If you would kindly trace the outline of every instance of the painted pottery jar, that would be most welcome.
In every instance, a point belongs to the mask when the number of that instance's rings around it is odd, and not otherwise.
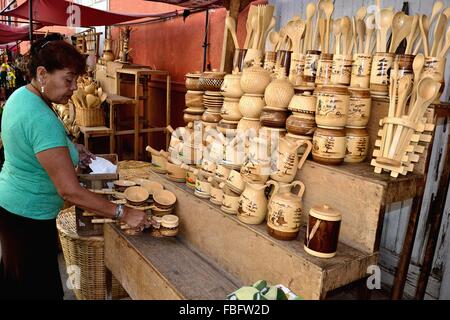
[[[369,144],[369,135],[367,129],[363,128],[358,128],[346,127],[346,152],[344,162],[348,162],[352,163],[363,162],[367,156]]]
[[[341,213],[327,205],[322,205],[320,206],[314,206],[310,209],[306,233],[305,235],[304,248],[306,252],[314,256],[322,258],[330,258],[335,256],[337,251],[338,241],[340,228],[342,217]]]
[[[324,86],[316,89],[315,93],[317,97],[315,119],[318,126],[330,128],[341,128],[345,127],[347,120],[347,115],[349,104],[350,96],[347,88],[343,86],[334,86]]]
[[[239,220],[247,224],[258,224],[262,223],[265,219],[267,214],[267,199],[265,193],[266,184],[255,184],[247,182],[245,184],[245,188],[240,197],[239,202],[239,206],[237,216]]]
[[[215,70],[211,71],[206,71],[201,74],[199,80],[200,85],[203,91],[220,91],[220,89],[224,80],[226,73]]]
[[[331,83],[332,70],[333,60],[333,54],[323,53],[320,55],[320,59],[318,62],[317,72],[315,80],[315,84],[318,85],[326,85]]]
[[[279,108],[267,106],[263,108],[260,118],[261,125],[266,127],[281,128],[285,128],[285,124],[288,116],[288,110],[285,108]]]
[[[352,56],[350,55],[335,54],[333,58],[333,64],[332,68],[331,81],[333,84],[340,85],[348,86],[351,80],[352,64]]]
[[[297,135],[308,135],[312,136],[316,128],[316,124],[315,119],[305,118],[304,119],[303,114],[295,112],[292,115],[287,118],[286,123],[286,128],[288,132]]]
[[[444,78],[446,65],[446,57],[425,57],[425,60],[423,69],[422,78],[428,77],[439,82],[441,85],[439,90],[439,94],[434,102],[438,103],[445,87],[445,82]]]
[[[264,60],[264,64],[263,68],[272,74],[275,70],[276,56],[276,52],[270,51],[266,51],[265,53]]]
[[[361,53],[357,53],[353,55],[351,79],[350,86],[352,87],[369,88],[370,82],[371,69],[372,59],[372,55]]]
[[[196,176],[195,190],[194,193],[197,197],[209,199],[210,197],[210,188],[211,186],[209,180],[208,182],[208,177],[212,176],[202,170],[195,169],[193,172]]]
[[[305,188],[304,184],[299,181],[295,181],[290,184],[281,184],[284,186],[279,188],[278,192],[274,192],[268,205],[268,211],[267,226],[269,235],[280,240],[293,240],[297,238],[301,226],[302,210],[302,198]],[[291,192],[291,189],[297,186],[300,188],[296,194]],[[276,181],[269,181],[268,183],[278,184]]]
[[[289,183],[293,181],[295,177],[297,169],[301,169],[312,148],[311,142],[306,140],[293,142],[288,140],[285,138],[280,138],[279,141],[278,148],[276,156],[272,160],[272,173],[269,177],[275,181]],[[300,158],[298,155],[298,150],[302,145],[306,145],[306,149],[304,153]]]
[[[373,57],[371,69],[370,84],[370,90],[372,95],[377,96],[388,96],[390,80],[390,72],[394,62],[395,53],[387,53],[377,52]]]
[[[241,175],[246,182],[257,184],[265,184],[270,176],[271,167],[271,163],[270,158],[262,159],[257,158],[257,156],[252,154],[246,160],[240,170]]]
[[[404,77],[409,77],[412,81],[414,76],[413,67],[413,63],[415,56],[416,55],[406,54],[398,54],[395,59],[395,60],[398,64],[398,80],[399,80]]]
[[[285,74],[284,69],[280,68],[277,71],[278,75],[277,79],[273,80],[266,88],[264,94],[264,99],[267,106],[277,108],[282,108],[286,109],[294,95],[294,87],[288,79]]]
[[[320,58],[320,53],[322,52],[315,50],[308,50],[306,53],[305,61],[305,65],[303,75],[303,82],[307,84],[311,84],[314,85],[317,72],[318,63]]]
[[[260,61],[256,61],[252,66],[248,68],[244,68],[242,72],[241,81],[240,79],[241,88],[244,93],[253,94],[264,94],[264,91],[271,81],[270,73],[260,66]]]
[[[242,117],[242,115],[239,109],[239,99],[231,98],[225,98],[222,106],[220,112],[221,118],[227,121],[239,121]]]
[[[350,98],[346,126],[359,127],[364,127],[368,125],[370,115],[371,107],[371,97],[369,89],[361,88],[349,88]]]
[[[337,165],[342,163],[345,157],[346,149],[346,135],[344,129],[330,129],[318,127],[315,132],[313,137],[313,141],[312,156],[315,161],[324,164],[328,164]]]

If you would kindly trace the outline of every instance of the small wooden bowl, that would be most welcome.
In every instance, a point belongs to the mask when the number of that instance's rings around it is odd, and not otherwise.
[[[136,182],[129,180],[115,180],[117,181],[113,181],[114,187],[115,190],[119,192],[123,192],[129,187],[135,186],[136,184]]]
[[[133,186],[126,189],[124,193],[126,199],[128,204],[135,206],[139,206],[145,204],[149,196],[149,193],[145,188],[137,186]]]
[[[146,189],[149,193],[150,196],[154,194],[156,192],[164,189],[163,185],[161,183],[154,181],[146,180],[148,181],[142,181],[141,186]]]
[[[260,121],[263,126],[279,128],[285,128],[286,121],[288,116],[288,113],[286,109],[281,109],[265,106],[261,114]]]
[[[156,191],[153,195],[154,204],[159,208],[164,209],[168,209],[172,207],[175,204],[176,200],[176,196],[171,192],[167,190],[158,190],[160,191]]]

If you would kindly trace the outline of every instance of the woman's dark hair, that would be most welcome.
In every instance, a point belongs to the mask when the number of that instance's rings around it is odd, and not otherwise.
[[[36,71],[39,66],[44,66],[49,73],[66,68],[71,70],[78,75],[84,74],[86,70],[86,64],[85,57],[80,53],[77,50],[74,46],[64,41],[62,36],[59,34],[51,34],[33,43],[29,52],[28,71],[31,78],[36,78]]]

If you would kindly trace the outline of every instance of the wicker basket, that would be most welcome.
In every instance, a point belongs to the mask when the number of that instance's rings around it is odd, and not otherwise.
[[[106,299],[106,286],[104,256],[104,238],[101,236],[82,237],[77,235],[76,231],[75,214],[75,206],[61,211],[57,219],[57,227],[65,261],[66,267],[73,266],[79,267],[79,284],[78,288],[73,289],[78,300],[102,300]],[[112,276],[112,298],[117,299],[124,298],[128,296],[126,292],[117,280]]]
[[[80,126],[87,127],[104,126],[105,124],[105,117],[103,109],[101,107],[93,108],[82,108],[76,107],[76,124]]]

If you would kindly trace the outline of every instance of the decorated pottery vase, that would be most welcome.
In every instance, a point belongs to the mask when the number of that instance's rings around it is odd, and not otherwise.
[[[425,60],[423,69],[422,78],[429,77],[437,81],[441,84],[437,98],[434,102],[438,103],[445,87],[445,82],[444,77],[445,73],[446,59],[445,57],[425,57]]]
[[[363,162],[367,156],[369,144],[369,135],[367,129],[363,128],[358,128],[346,127],[346,152],[344,162],[348,162],[352,163]]]
[[[271,82],[266,88],[264,94],[264,99],[267,106],[275,108],[287,108],[291,100],[294,95],[294,87],[286,76],[283,69],[281,68],[276,71],[278,75],[276,79]]]
[[[291,58],[291,66],[289,75],[289,79],[294,86],[300,85],[303,81],[302,79],[305,65],[305,58],[306,58],[305,54],[294,52],[293,51]]]
[[[260,95],[264,94],[265,89],[271,81],[271,77],[269,72],[263,68],[260,64],[260,60],[254,62],[254,63],[251,67],[245,68],[242,72],[241,81],[240,79],[241,88],[244,93],[251,94],[260,94]]]
[[[267,199],[265,193],[266,184],[255,184],[248,182],[246,182],[244,191],[242,193],[239,200],[239,206],[237,216],[239,220],[247,224],[260,224],[265,220],[267,212]]]
[[[370,115],[371,107],[371,99],[370,90],[365,88],[349,88],[350,98],[346,126],[360,127],[364,127],[368,125]]]
[[[335,54],[333,57],[333,61],[331,79],[331,83],[338,85],[342,85],[347,86],[350,84],[352,68],[352,56],[350,55]]]
[[[388,96],[389,91],[390,77],[390,72],[393,66],[395,55],[395,53],[386,53],[378,52],[374,54],[371,67],[370,86],[370,90],[372,95],[377,96]]]
[[[333,54],[323,53],[320,55],[320,59],[318,62],[317,72],[315,80],[315,84],[318,85],[323,85],[330,84],[331,82],[332,69],[333,61]]]
[[[270,199],[268,206],[268,210],[267,227],[269,235],[280,240],[293,240],[297,238],[301,226],[302,210],[302,197],[305,190],[305,187],[303,183],[299,181],[295,181],[289,184],[278,183],[274,181],[270,181],[267,183],[278,184],[282,184],[283,186],[278,188],[278,192],[274,191]],[[295,194],[290,191],[294,188],[298,185],[298,190]]]
[[[320,53],[322,52],[315,50],[308,50],[306,54],[305,60],[305,64],[303,76],[303,82],[307,84],[314,84],[317,72],[318,63],[320,58]]]

